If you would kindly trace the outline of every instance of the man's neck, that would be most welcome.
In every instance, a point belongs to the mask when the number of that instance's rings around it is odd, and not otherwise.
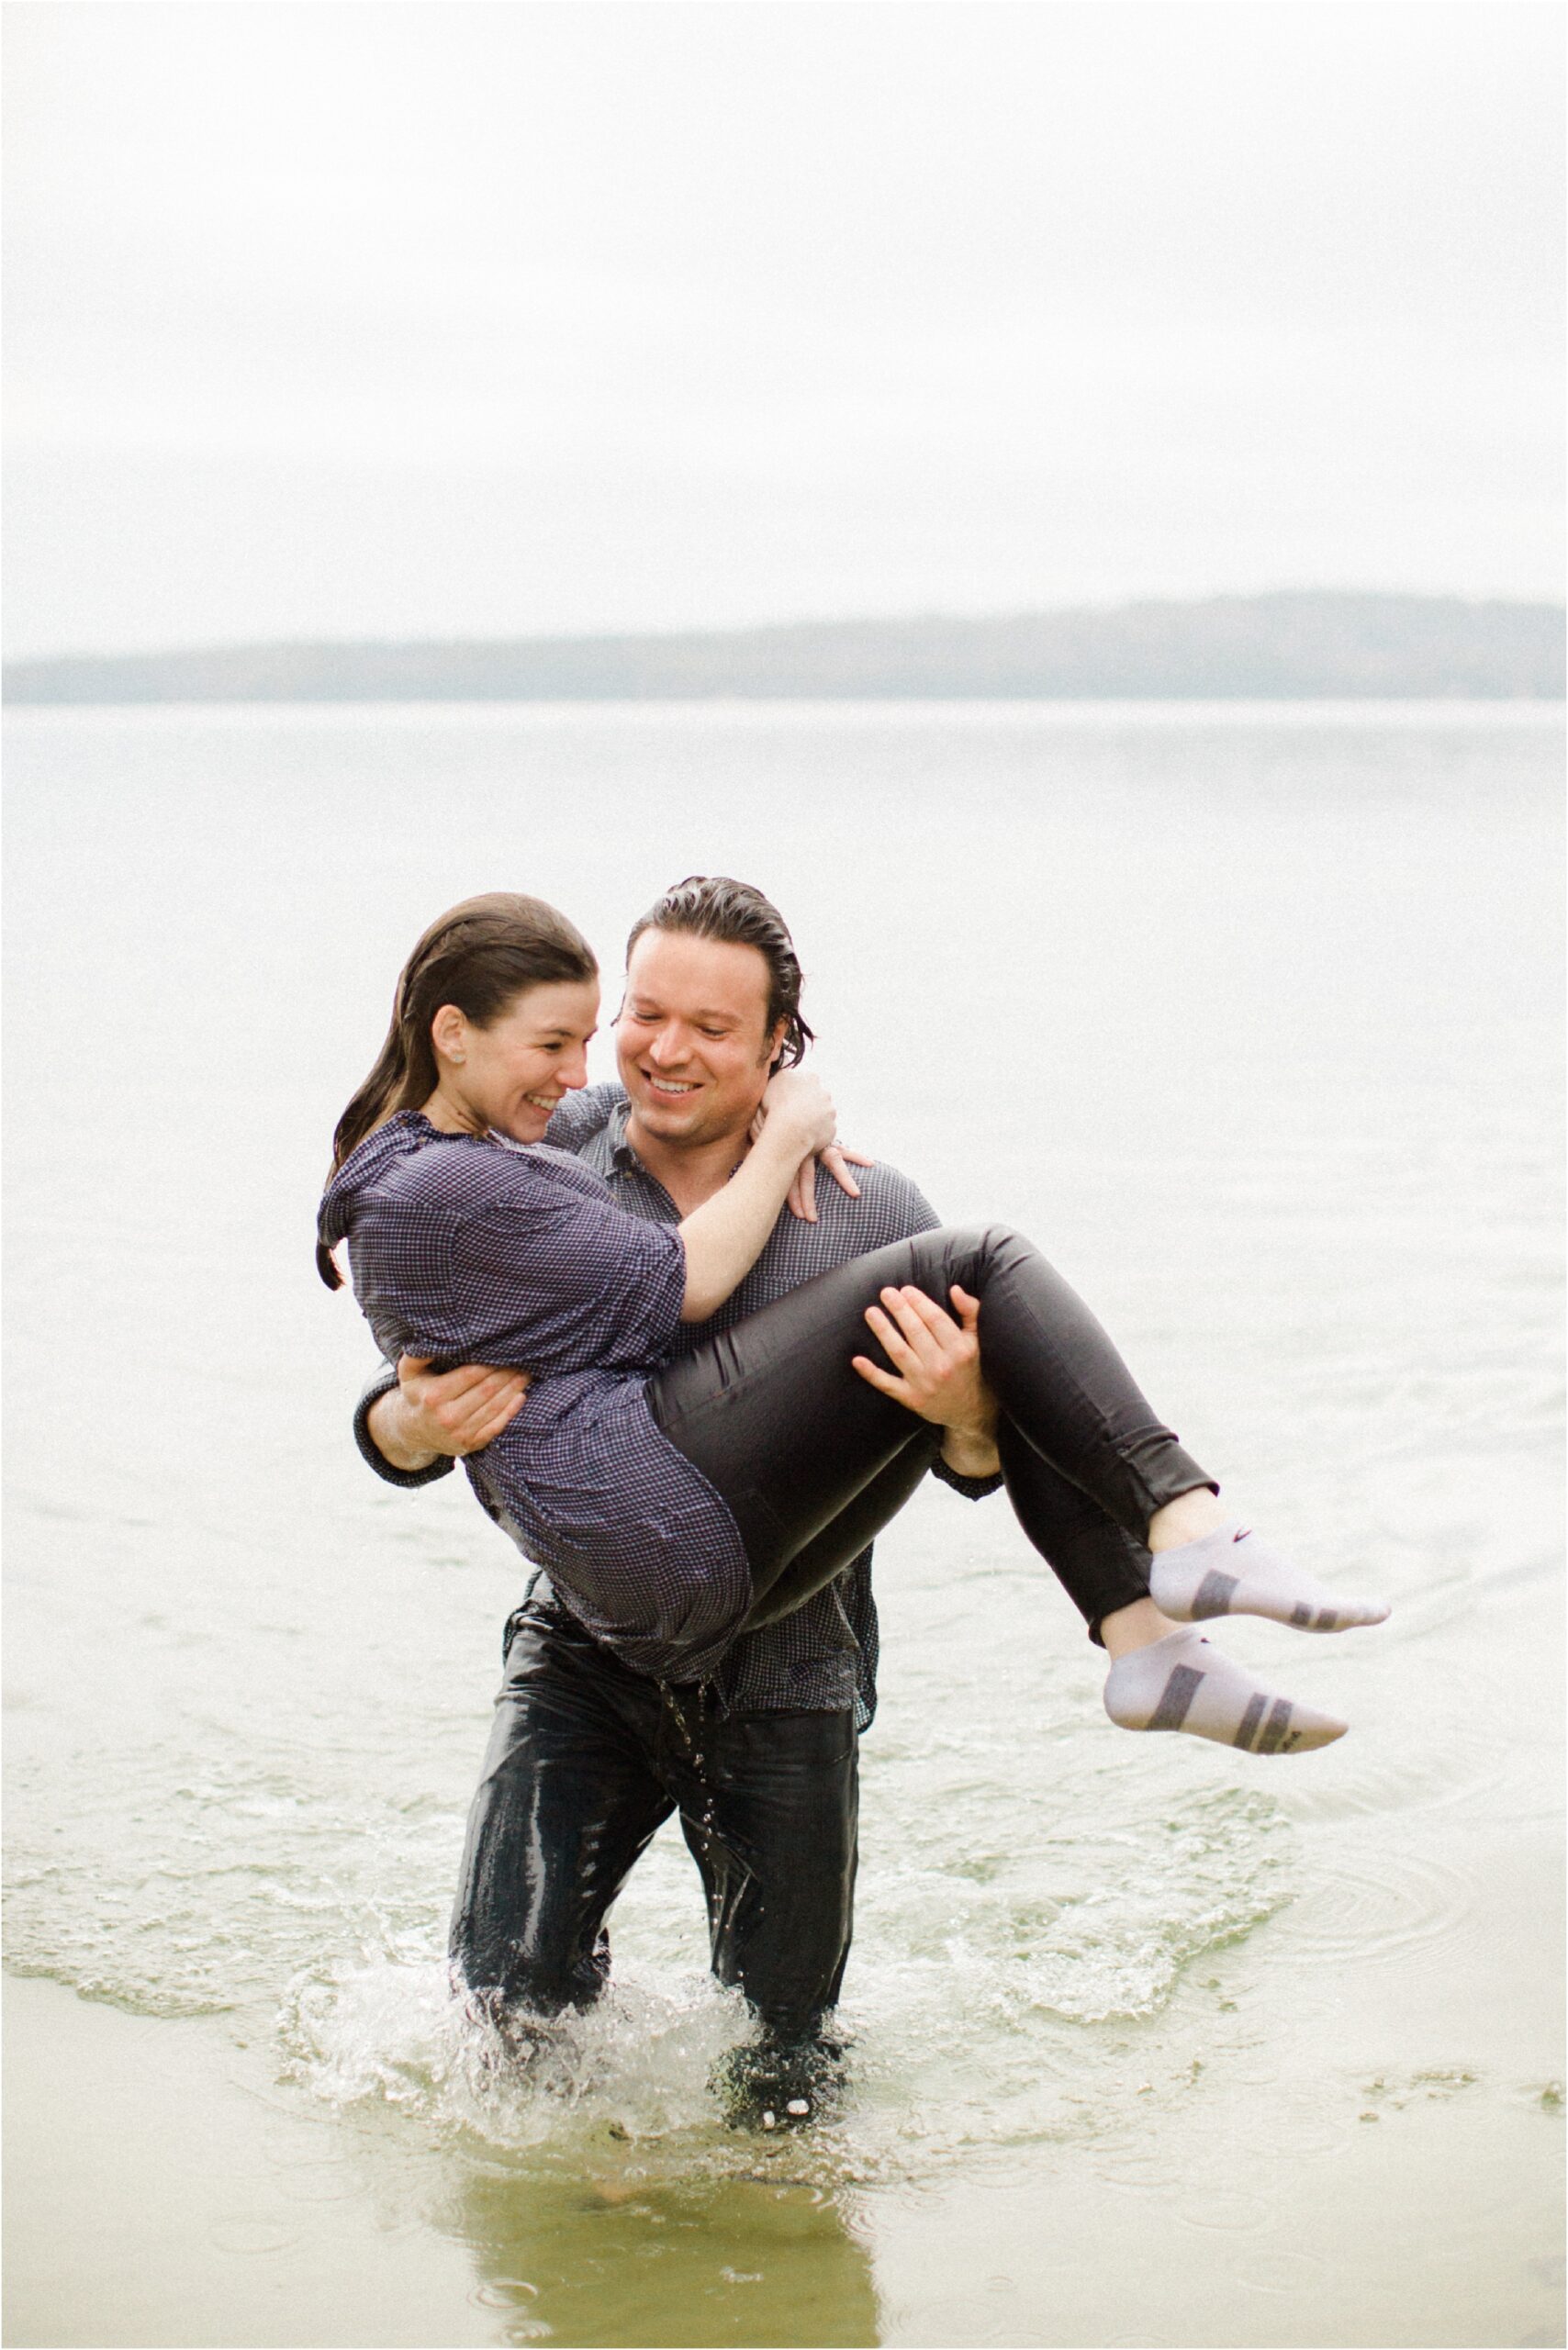
[[[749,1132],[745,1128],[697,1145],[674,1144],[647,1133],[634,1110],[628,1118],[625,1138],[642,1165],[664,1188],[684,1217],[722,1191],[749,1148]]]

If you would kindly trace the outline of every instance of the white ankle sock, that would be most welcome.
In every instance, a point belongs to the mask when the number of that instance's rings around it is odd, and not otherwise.
[[[1175,1621],[1190,1624],[1229,1614],[1255,1614],[1306,1631],[1326,1632],[1380,1623],[1390,1612],[1385,1601],[1340,1596],[1266,1547],[1249,1529],[1232,1521],[1193,1542],[1154,1553],[1150,1574],[1150,1595],[1159,1610]]]
[[[1346,1732],[1346,1723],[1272,1692],[1194,1630],[1184,1628],[1114,1662],[1104,1689],[1105,1710],[1117,1726],[1135,1730],[1179,1730],[1258,1753],[1305,1751],[1332,1742]]]

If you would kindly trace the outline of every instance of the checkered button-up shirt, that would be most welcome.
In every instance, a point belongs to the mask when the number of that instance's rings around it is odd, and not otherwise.
[[[793,1615],[733,1639],[711,1676],[724,1701],[735,1710],[854,1709],[863,1728],[875,1711],[879,1639],[869,1549]],[[723,1305],[703,1325],[678,1325],[670,1351],[679,1355],[818,1274],[893,1241],[935,1227],[938,1218],[915,1185],[891,1167],[879,1164],[857,1172],[862,1196],[853,1201],[829,1180],[817,1185],[818,1223],[802,1222],[785,1209],[756,1264]],[[628,1105],[620,1085],[609,1083],[576,1094],[556,1112],[549,1129],[549,1144],[570,1152],[604,1182],[614,1203],[649,1223],[673,1226],[681,1217],[672,1199],[635,1156],[626,1138]],[[413,1486],[450,1472],[454,1463],[444,1460],[420,1472],[398,1472],[377,1450],[368,1430],[368,1408],[397,1382],[390,1366],[383,1366],[368,1383],[355,1416],[355,1435],[366,1460],[390,1482]],[[994,1490],[1000,1479],[963,1479],[937,1463],[935,1473],[971,1498]],[[580,1612],[554,1577],[555,1601]]]

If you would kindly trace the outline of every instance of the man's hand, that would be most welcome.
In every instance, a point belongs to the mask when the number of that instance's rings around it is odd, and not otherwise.
[[[378,1398],[369,1412],[367,1426],[376,1448],[394,1468],[408,1472],[428,1468],[437,1457],[464,1458],[485,1448],[508,1426],[524,1402],[531,1381],[524,1371],[468,1364],[438,1375],[430,1371],[428,1360],[403,1355],[397,1365],[399,1386]]]
[[[978,1333],[979,1302],[956,1285],[949,1292],[958,1315],[957,1320],[917,1288],[884,1289],[880,1304],[867,1308],[866,1319],[896,1370],[891,1374],[864,1356],[853,1358],[853,1368],[874,1387],[946,1431],[942,1450],[946,1465],[962,1476],[991,1477],[1001,1468],[995,1442],[1000,1408],[981,1375]]]

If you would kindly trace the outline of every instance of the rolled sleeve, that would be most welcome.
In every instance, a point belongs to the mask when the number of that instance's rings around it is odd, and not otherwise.
[[[979,1501],[1003,1488],[1004,1477],[1000,1470],[984,1477],[972,1477],[952,1469],[938,1453],[931,1464],[930,1474],[967,1499]]]

